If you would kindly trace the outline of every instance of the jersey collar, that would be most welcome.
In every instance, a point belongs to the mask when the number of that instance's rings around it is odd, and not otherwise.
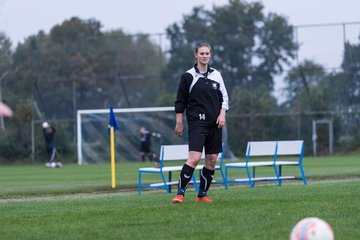
[[[208,67],[207,69],[206,76],[209,72],[210,73],[214,71],[213,67],[212,69],[208,63]],[[198,73],[200,73],[200,72],[197,66],[197,63],[195,63],[194,66],[195,71]]]

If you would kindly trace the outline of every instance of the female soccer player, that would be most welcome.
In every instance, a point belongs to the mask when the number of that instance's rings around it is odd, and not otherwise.
[[[196,198],[196,202],[211,202],[214,200],[207,195],[215,170],[216,162],[218,154],[222,151],[222,128],[225,123],[225,116],[229,107],[228,102],[228,97],[224,82],[220,72],[210,66],[209,62],[212,56],[211,47],[208,43],[200,43],[196,46],[195,53],[195,65],[181,76],[177,91],[177,97],[175,103],[176,121],[175,134],[180,137],[183,135],[183,114],[186,109],[186,117],[188,125],[189,151],[188,158],[181,171],[179,178],[177,196],[171,201],[174,203],[179,203],[183,202],[186,188],[196,167],[200,161],[203,150],[205,148],[205,165],[201,173],[199,192]]]

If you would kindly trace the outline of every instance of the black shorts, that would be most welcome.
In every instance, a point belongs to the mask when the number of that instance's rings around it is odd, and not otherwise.
[[[140,152],[149,153],[151,152],[150,144],[146,142],[141,142],[140,148]]]
[[[193,126],[189,126],[189,151],[193,151],[202,152],[204,147],[205,149],[205,154],[217,154],[221,152],[222,152],[222,128],[213,127]]]

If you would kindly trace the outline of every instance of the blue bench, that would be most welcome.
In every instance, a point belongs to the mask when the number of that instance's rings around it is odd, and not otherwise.
[[[184,164],[188,157],[188,144],[182,145],[162,145],[160,149],[160,162],[159,167],[146,167],[138,169],[138,194],[141,194],[142,189],[147,189],[151,188],[156,189],[165,189],[169,194],[171,191],[171,186],[179,183],[177,178],[174,182],[172,178],[172,173],[181,171]],[[143,174],[157,174],[161,176],[161,182],[149,184],[143,184]],[[216,167],[216,170],[219,170],[222,178],[222,182],[212,182],[215,184],[226,184],[225,177],[223,170],[223,159],[224,155],[222,150],[222,152],[219,156],[219,163]],[[194,185],[195,190],[198,191],[198,179],[197,181],[194,173],[192,179],[190,183]],[[179,165],[174,166],[168,163],[175,161],[181,161],[183,162]],[[204,165],[199,164],[195,170],[199,170],[200,175],[202,169]],[[202,158],[203,159],[206,157],[203,151]],[[169,166],[165,165],[169,164]]]
[[[245,157],[245,161],[243,162],[225,163],[225,186],[227,189],[228,183],[243,183],[250,184],[251,188],[255,186],[255,182],[260,181],[276,181],[280,187],[283,180],[302,180],[305,186],[307,183],[302,164],[304,151],[304,140],[291,140],[289,141],[254,141],[248,142]],[[291,176],[282,176],[282,170],[283,166],[294,166],[299,167],[301,177]],[[274,170],[274,176],[256,177],[256,167],[272,167]],[[229,169],[244,169],[246,172],[247,178],[239,179],[229,179]],[[279,156],[297,156],[296,160],[279,160]],[[270,156],[272,160],[268,160]]]

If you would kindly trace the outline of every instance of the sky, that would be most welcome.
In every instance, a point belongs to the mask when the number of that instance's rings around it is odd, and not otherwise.
[[[0,31],[4,31],[11,40],[15,46],[31,35],[37,34],[40,29],[48,33],[51,28],[74,16],[84,19],[94,18],[102,23],[104,31],[120,29],[129,34],[142,33],[156,34],[163,33],[168,26],[182,20],[184,15],[189,14],[195,6],[203,6],[210,11],[214,5],[219,6],[228,4],[228,0],[134,0],[127,1],[121,0],[5,0],[0,0]],[[272,12],[284,16],[291,25],[298,26],[296,33],[297,40],[300,45],[298,57],[299,62],[305,59],[314,60],[329,70],[338,68],[341,64],[344,40],[353,43],[359,44],[360,22],[360,0],[257,0],[263,3],[265,14]],[[247,0],[248,3],[256,0]]]
[[[165,32],[166,27],[182,20],[184,15],[189,14],[194,7],[202,5],[210,11],[214,5],[219,6],[227,4],[229,0],[133,0],[129,1],[113,0],[30,0],[0,0],[0,31],[4,31],[12,41],[14,46],[29,36],[36,34],[41,30],[48,33],[51,28],[74,16],[84,19],[94,18],[103,23],[103,31],[121,29],[128,33],[148,33],[153,34]],[[264,6],[265,13],[273,12],[286,17],[290,24],[299,27],[297,33],[299,43],[301,47],[299,54],[300,61],[305,58],[317,61],[329,69],[338,67],[341,62],[344,38],[352,43],[357,43],[360,30],[360,17],[359,13],[360,5],[360,0],[259,0]],[[325,25],[312,28],[308,25]],[[345,32],[342,23],[350,23],[345,25]],[[249,3],[256,0],[248,0]]]

